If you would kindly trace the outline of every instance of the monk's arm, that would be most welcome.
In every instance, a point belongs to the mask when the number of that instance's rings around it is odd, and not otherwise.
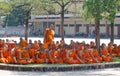
[[[44,34],[44,38],[43,42],[47,42],[46,41],[47,29],[46,28]]]
[[[90,54],[95,61],[98,62],[97,58],[94,57],[91,51]]]

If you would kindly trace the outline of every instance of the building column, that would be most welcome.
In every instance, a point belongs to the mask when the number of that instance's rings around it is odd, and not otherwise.
[[[86,25],[86,32],[88,35],[89,31],[89,25]]]
[[[118,25],[118,37],[120,37],[120,25]]]

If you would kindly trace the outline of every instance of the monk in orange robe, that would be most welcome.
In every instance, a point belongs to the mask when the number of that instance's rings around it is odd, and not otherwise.
[[[26,48],[28,43],[27,42],[25,39],[21,38],[20,39],[20,40],[19,44],[21,48]]]
[[[109,43],[107,49],[110,55],[111,55],[114,47],[112,43]]]
[[[60,49],[55,49],[57,50],[53,51],[53,56],[55,63],[62,64],[63,62],[63,60],[61,56],[60,55]]]
[[[101,52],[103,60],[104,61],[109,62],[113,61],[113,60],[110,54],[109,53],[109,52],[105,44],[103,44],[101,48]]]
[[[45,63],[47,58],[46,56],[46,52],[43,50],[41,50],[37,53],[36,58],[36,63],[41,64]]]
[[[34,59],[30,59],[30,56],[28,50],[24,49],[21,49],[21,51],[19,51],[19,58],[17,59],[18,61],[18,63],[23,64],[34,63]]]
[[[120,57],[120,45],[118,45],[117,49],[116,53],[117,51],[117,56]]]
[[[76,52],[75,48],[71,48],[67,50],[65,51],[67,51],[66,56],[67,54],[66,58],[67,57],[65,62],[69,64],[80,64],[81,63],[79,58]]]
[[[93,48],[90,53],[92,57],[93,58],[95,63],[97,62],[98,63],[102,62],[102,57],[100,57],[98,52],[97,48]]]
[[[44,48],[48,48],[48,45],[52,43],[54,39],[54,34],[53,25],[49,25],[51,26],[48,28],[46,28],[44,36]]]
[[[113,47],[111,54],[112,57],[117,57],[118,55],[118,49],[117,44],[114,44]]]
[[[33,48],[36,50],[40,50],[40,47],[38,43],[36,42],[38,41],[34,41],[33,47],[34,46]]]
[[[84,58],[87,62],[85,63],[95,63],[95,62],[91,55],[90,54],[91,49],[86,49],[82,51],[84,52],[83,56],[83,60]]]
[[[8,58],[9,54],[8,48],[4,47],[5,48],[1,50],[1,55],[0,62],[4,63],[8,63],[7,56]]]

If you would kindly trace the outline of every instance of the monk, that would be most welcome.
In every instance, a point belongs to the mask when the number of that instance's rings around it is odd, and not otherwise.
[[[90,53],[91,51],[92,50],[87,48],[82,51],[84,52],[82,57],[84,57],[82,58],[86,60],[84,61],[88,61],[85,63],[95,63],[95,62]]]
[[[46,28],[44,35],[44,48],[48,48],[48,45],[52,43],[54,39],[54,34],[53,25],[49,25],[51,26],[48,28]]]
[[[108,62],[112,62],[113,60],[105,44],[102,44],[101,48],[101,52],[103,60],[103,61]]]
[[[65,62],[69,64],[80,64],[81,62],[81,61],[78,56],[76,51],[75,48],[68,48],[68,50],[66,50],[67,54],[66,52],[66,57],[67,57]]]
[[[41,64],[45,63],[47,58],[46,57],[46,52],[44,50],[40,50],[37,54],[36,57],[36,61],[35,59],[36,63]]]
[[[117,51],[117,56],[120,57],[120,45],[117,46],[117,50],[116,53]]]
[[[63,60],[61,56],[60,55],[60,49],[56,49],[55,51],[54,49],[52,56],[54,59],[55,63],[60,64],[64,63],[63,62]]]
[[[35,45],[33,45],[35,50],[40,50],[40,47],[37,41],[35,39],[34,44]]]
[[[109,43],[107,49],[110,54],[111,55],[114,47],[112,43]]]
[[[33,47],[33,43],[31,39],[30,38],[27,46],[27,49],[31,49]]]
[[[19,51],[19,58],[17,59],[19,64],[23,64],[34,63],[35,62],[34,58],[30,58],[29,51],[26,49],[21,49],[21,51]]]
[[[19,44],[21,48],[26,48],[28,43],[27,42],[25,39],[21,38],[20,39],[20,40]]]
[[[114,44],[113,47],[111,54],[112,57],[117,57],[118,55],[118,49],[117,44]]]
[[[91,51],[90,53],[95,63],[99,63],[102,62],[102,57],[100,57],[98,51],[96,47],[94,47]]]

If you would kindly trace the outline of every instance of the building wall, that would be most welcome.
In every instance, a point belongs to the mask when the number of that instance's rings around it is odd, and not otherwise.
[[[65,35],[75,35],[76,32],[82,32],[86,34],[91,33],[95,30],[95,25],[93,21],[91,24],[87,21],[82,21],[84,20],[80,19],[75,20],[70,18],[71,19],[65,19],[64,25]],[[110,36],[110,30],[111,32],[110,26],[110,22],[105,20],[101,20],[100,25],[101,23],[100,28],[100,34],[107,34],[105,35],[109,34]],[[54,22],[55,28],[55,34],[60,35],[60,28],[61,20],[59,19],[48,19],[49,23],[50,21],[53,22]],[[120,29],[119,30],[120,26],[120,18],[118,18],[114,21],[116,22],[114,23],[118,25],[115,25],[114,29],[114,33],[115,35],[119,35],[120,37],[120,31],[119,33]],[[43,27],[45,26],[43,25],[44,19],[43,21],[37,20],[38,21],[34,23],[36,24],[34,25],[35,29],[33,30],[38,30],[39,29],[43,31],[45,29]],[[37,22],[41,22],[38,24]]]

